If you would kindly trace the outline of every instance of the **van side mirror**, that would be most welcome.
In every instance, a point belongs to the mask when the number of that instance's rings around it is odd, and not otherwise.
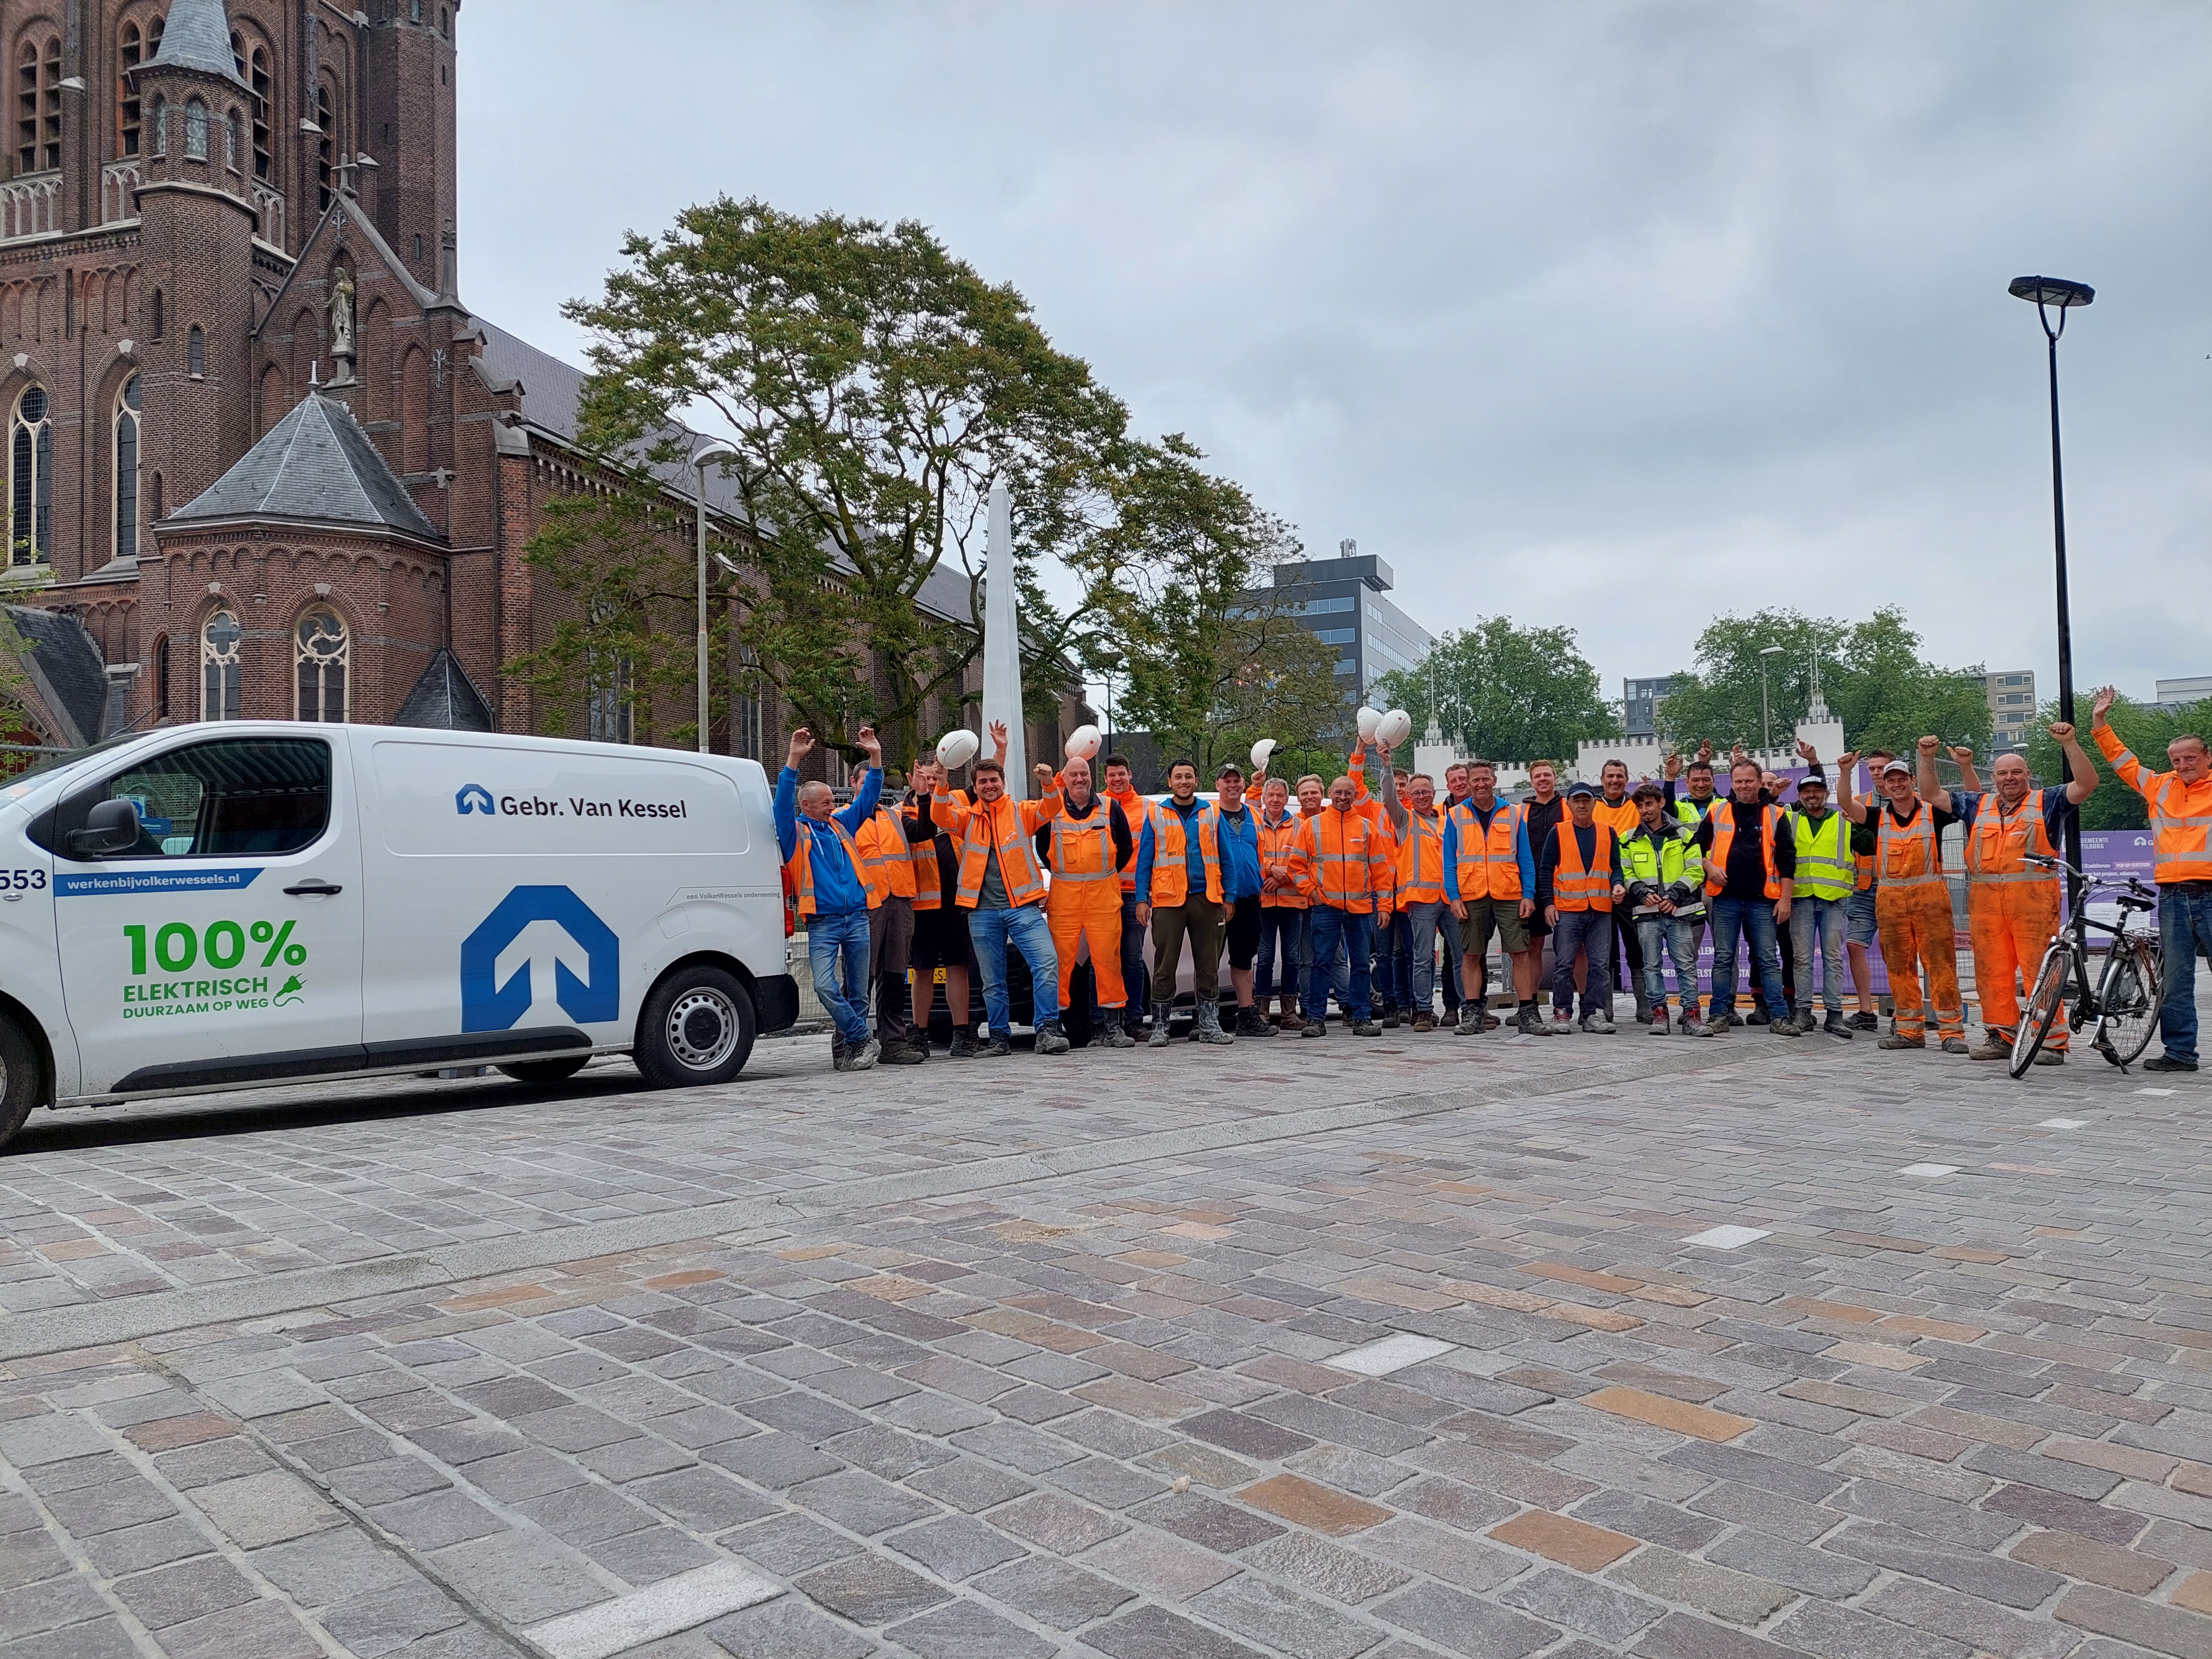
[[[70,832],[66,843],[69,853],[75,857],[96,857],[129,852],[137,846],[140,833],[140,821],[135,805],[128,799],[112,799],[95,803],[88,811],[84,827]]]

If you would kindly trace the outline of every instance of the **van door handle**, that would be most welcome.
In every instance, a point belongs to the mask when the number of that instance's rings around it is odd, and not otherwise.
[[[299,883],[284,888],[283,891],[289,896],[325,897],[336,896],[343,891],[342,886],[324,881],[319,878],[309,878]]]

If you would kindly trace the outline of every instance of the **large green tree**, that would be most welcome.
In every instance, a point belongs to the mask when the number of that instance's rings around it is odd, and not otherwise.
[[[1224,759],[1244,764],[1257,738],[1309,747],[1345,719],[1343,692],[1334,673],[1335,653],[1300,626],[1293,606],[1271,582],[1273,567],[1302,554],[1289,525],[1259,507],[1241,486],[1205,470],[1201,452],[1178,434],[1133,450],[1112,478],[1108,515],[1066,560],[1088,595],[1080,634],[1084,657],[1095,670],[1115,675],[1125,688],[1115,708],[1121,726],[1152,731],[1166,749],[1196,760],[1206,779]]]
[[[2172,770],[2166,749],[2176,738],[2188,734],[2212,738],[2212,700],[2184,706],[2175,712],[2120,699],[2109,713],[2111,727],[2142,764],[2154,771]],[[2100,772],[2100,787],[2081,808],[2081,823],[2087,830],[2136,830],[2148,827],[2146,804],[2142,796],[2119,781],[2091,737],[2089,725],[2092,696],[2087,693],[2076,695],[2081,742]],[[2048,736],[2047,726],[2058,718],[2055,702],[2043,708],[2039,723],[2030,728],[2027,753],[2032,775],[2040,784],[2056,787],[2062,776],[2058,744]]]
[[[1447,734],[1456,734],[1469,754],[1509,763],[1572,757],[1579,743],[1620,732],[1619,712],[1604,699],[1598,672],[1582,653],[1571,628],[1522,628],[1504,617],[1487,617],[1464,630],[1446,633],[1413,671],[1391,671],[1371,684],[1367,701],[1376,708],[1401,707],[1412,715],[1416,737],[1425,729],[1431,710],[1431,684],[1437,723]]]
[[[1054,348],[1018,292],[986,280],[918,223],[786,214],[757,200],[723,199],[686,210],[662,236],[630,235],[601,296],[566,308],[593,337],[578,438],[617,477],[637,482],[646,466],[683,467],[693,441],[682,422],[713,428],[735,444],[733,576],[717,572],[717,599],[735,606],[755,672],[829,742],[847,745],[861,720],[876,721],[896,756],[913,752],[927,701],[957,690],[981,645],[985,524],[991,484],[1003,477],[1013,492],[1026,658],[1046,671],[1064,659],[1080,622],[1046,604],[1036,562],[1070,551],[1094,531],[1111,473],[1124,462],[1127,410],[1079,360]],[[668,620],[689,585],[672,580],[681,540],[657,555],[641,550],[604,574],[590,562],[684,514],[649,489],[619,486],[551,526],[532,550],[592,619],[560,635],[521,670],[541,681],[580,684],[621,644],[643,649],[634,695],[692,675],[691,629]],[[956,626],[916,604],[925,586],[945,571],[958,577]]]
[[[1824,699],[1854,749],[1884,748],[1903,753],[1925,733],[1986,750],[1991,724],[1981,668],[1947,669],[1923,657],[1921,640],[1899,609],[1883,609],[1860,623],[1808,617],[1794,609],[1768,608],[1749,615],[1717,617],[1698,637],[1694,668],[1678,671],[1656,718],[1663,737],[1684,747],[1708,739],[1722,752],[1735,743],[1756,749],[1770,728],[1776,744],[1785,746],[1810,706],[1815,654]],[[1762,712],[1762,663],[1767,705]]]

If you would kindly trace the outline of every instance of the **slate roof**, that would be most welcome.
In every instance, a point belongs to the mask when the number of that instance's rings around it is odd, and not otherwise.
[[[9,606],[6,616],[27,647],[24,665],[52,713],[75,729],[57,733],[68,747],[82,747],[99,740],[109,698],[109,683],[100,647],[76,617],[64,612],[34,607]]]
[[[490,711],[449,650],[441,647],[391,722],[396,726],[481,732],[495,730]]]
[[[239,73],[230,44],[230,29],[224,0],[173,0],[167,16],[161,46],[147,66],[179,68],[220,76],[250,94],[251,88]]]
[[[170,515],[168,523],[182,523],[258,517],[390,529],[428,542],[443,539],[401,484],[344,404],[312,391],[209,489]]]

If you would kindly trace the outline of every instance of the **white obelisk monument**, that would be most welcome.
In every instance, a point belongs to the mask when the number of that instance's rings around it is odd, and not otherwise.
[[[1003,721],[1007,727],[1006,787],[1009,796],[1025,799],[1030,793],[1029,767],[1026,761],[1017,603],[1017,587],[1009,493],[1003,477],[993,483],[989,503],[985,623],[983,639],[982,752],[991,753],[993,721]]]

